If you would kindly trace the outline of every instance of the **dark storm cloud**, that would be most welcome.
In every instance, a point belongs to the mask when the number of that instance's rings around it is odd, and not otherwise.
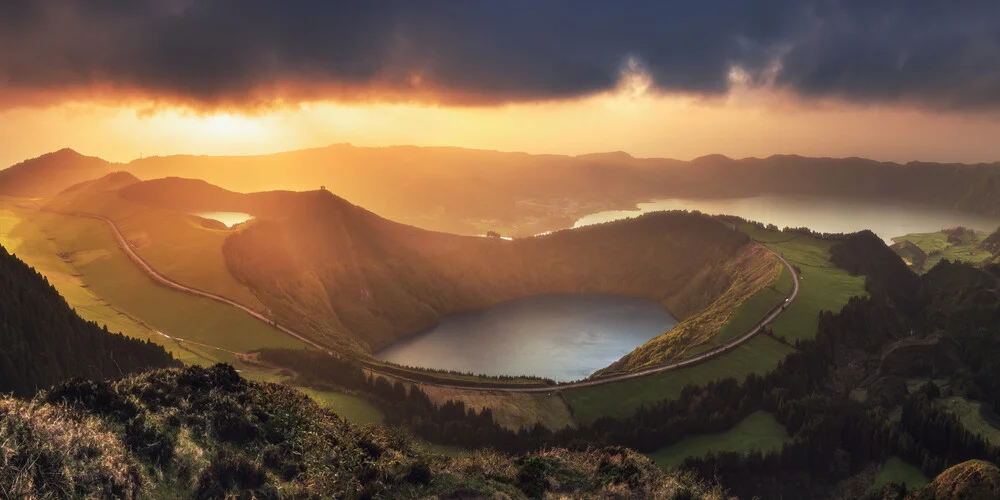
[[[999,1],[828,1],[780,0],[656,1],[538,0],[342,1],[324,0],[0,0],[0,106],[23,100],[49,101],[69,94],[154,97],[204,106],[265,104],[320,99],[351,100],[410,100],[465,104],[480,104],[570,98],[615,88],[628,61],[638,62],[650,75],[658,91],[714,95],[727,92],[731,68],[739,67],[752,83],[781,86],[801,95],[881,102],[902,100],[935,107],[996,106],[1000,101]]]

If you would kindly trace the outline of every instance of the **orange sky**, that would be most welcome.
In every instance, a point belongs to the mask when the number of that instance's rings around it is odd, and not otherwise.
[[[201,114],[179,108],[150,108],[80,102],[46,107],[23,107],[0,111],[0,166],[66,147],[114,161],[128,161],[141,155],[192,154],[258,154],[347,142],[366,147],[398,144],[441,145],[526,152],[573,154],[620,150],[642,157],[656,156],[688,159],[713,152],[738,157],[791,153],[812,156],[857,156],[896,161],[918,160],[975,162],[1000,160],[1000,122],[995,117],[913,111],[898,106],[866,107],[836,103],[801,105],[781,96],[735,89],[724,99],[707,101],[679,96],[650,95],[642,82],[631,82],[615,92],[572,101],[485,107],[452,108],[417,105],[348,105],[317,103],[253,115],[217,113]]]

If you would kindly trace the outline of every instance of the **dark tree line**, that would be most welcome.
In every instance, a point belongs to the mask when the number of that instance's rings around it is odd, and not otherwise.
[[[151,342],[132,339],[80,318],[43,276],[0,246],[0,392],[9,392],[17,396],[28,397],[63,380],[74,377],[83,377],[98,380],[121,376],[148,368],[174,366],[178,364],[162,347]]]

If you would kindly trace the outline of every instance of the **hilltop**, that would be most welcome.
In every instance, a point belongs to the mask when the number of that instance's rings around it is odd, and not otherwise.
[[[0,171],[0,195],[34,198],[51,196],[75,184],[100,177],[114,170],[114,165],[100,158],[84,156],[71,149],[64,149],[24,161]]]
[[[244,380],[228,365],[218,365],[209,369],[157,370],[111,383],[74,380],[56,386],[32,401],[0,398],[0,429],[20,429],[0,449],[0,484],[13,496],[32,496],[68,492],[80,497],[317,498],[540,498],[545,494],[619,498],[725,498],[718,489],[711,489],[677,473],[664,473],[648,459],[626,448],[611,448],[572,452],[564,449],[551,449],[515,458],[486,450],[453,459],[430,453],[402,432],[387,427],[354,427],[292,388]]]

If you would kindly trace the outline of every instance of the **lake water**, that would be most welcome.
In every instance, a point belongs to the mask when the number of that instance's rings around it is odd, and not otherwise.
[[[637,210],[606,211],[585,216],[576,221],[575,228],[639,215],[643,213],[668,210],[695,210],[714,215],[722,214],[735,215],[753,221],[784,227],[807,227],[815,231],[829,233],[847,233],[870,229],[889,244],[892,238],[912,233],[936,232],[942,229],[959,225],[982,231],[993,231],[1000,227],[1000,217],[988,217],[954,210],[930,208],[923,206],[898,203],[880,203],[786,196],[760,196],[748,198],[726,199],[663,199],[637,205]]]
[[[237,212],[231,212],[211,211],[209,212],[202,212],[194,213],[196,216],[208,219],[215,220],[224,224],[228,227],[232,227],[236,225],[247,221],[253,218],[250,214]]]
[[[548,294],[528,297],[500,303],[488,309],[449,316],[427,331],[392,345],[375,354],[380,359],[410,366],[460,371],[491,375],[534,375],[560,381],[580,380],[609,365],[645,342],[671,329],[677,321],[658,301],[615,295],[593,294]]]

